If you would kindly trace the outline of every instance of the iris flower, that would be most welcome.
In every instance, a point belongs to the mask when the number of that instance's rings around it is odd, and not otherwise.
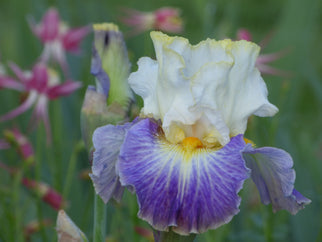
[[[46,129],[48,141],[50,140],[51,134],[48,113],[48,101],[70,94],[80,87],[82,83],[69,80],[61,84],[59,81],[58,75],[52,70],[42,63],[38,63],[33,68],[31,72],[23,72],[16,64],[11,64],[11,68],[17,77],[17,80],[8,76],[0,76],[0,89],[3,88],[12,89],[23,93],[27,93],[27,97],[20,106],[4,115],[0,116],[0,121],[5,121],[10,120],[23,113],[35,105],[34,115],[33,113],[36,125],[41,119],[43,121]]]
[[[238,213],[241,200],[238,194],[247,178],[251,177],[258,189],[263,204],[272,204],[273,212],[284,208],[294,215],[311,201],[294,189],[295,174],[291,156],[283,150],[271,147],[255,148],[252,142],[244,137],[248,118],[252,115],[263,117],[272,116],[279,110],[267,100],[268,93],[264,81],[255,65],[260,49],[256,44],[246,41],[233,41],[228,39],[219,41],[208,39],[196,45],[190,45],[187,39],[179,37],[170,37],[160,32],[151,32],[157,60],[146,57],[141,58],[138,63],[138,71],[130,74],[129,83],[135,93],[143,97],[144,103],[140,116],[132,122],[121,125],[107,125],[96,129],[92,138],[95,150],[91,175],[96,191],[106,203],[111,197],[118,198],[125,186],[136,192],[139,209],[138,216],[152,225],[155,230],[168,231],[170,227],[175,232],[182,235],[193,233],[201,233],[227,223]]]
[[[46,62],[51,58],[58,62],[65,71],[67,71],[67,66],[65,52],[67,51],[75,53],[79,52],[79,47],[80,43],[85,36],[90,32],[90,27],[87,26],[78,28],[71,29],[64,23],[60,19],[58,11],[54,8],[50,8],[45,14],[42,19],[42,21],[38,24],[36,24],[33,18],[29,18],[29,23],[32,30],[35,35],[41,40],[44,45],[44,49],[40,59],[45,62]]]

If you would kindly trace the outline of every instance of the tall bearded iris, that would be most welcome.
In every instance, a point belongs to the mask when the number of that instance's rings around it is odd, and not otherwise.
[[[141,58],[138,63],[139,69],[130,75],[129,83],[133,90],[144,99],[144,104],[140,117],[132,122],[117,126],[109,125],[97,129],[93,136],[93,142],[95,147],[92,178],[97,192],[106,203],[112,197],[119,197],[120,186],[127,186],[135,190],[140,208],[138,216],[151,224],[156,230],[168,231],[170,226],[178,234],[201,233],[209,229],[214,229],[230,221],[239,211],[240,198],[238,194],[246,178],[251,177],[258,188],[263,204],[272,203],[274,211],[285,209],[294,214],[311,201],[294,189],[295,174],[292,159],[288,153],[280,149],[268,147],[256,149],[244,136],[248,118],[253,114],[261,117],[272,116],[279,110],[267,100],[267,91],[266,86],[255,65],[259,50],[258,45],[245,41],[233,41],[229,40],[217,41],[208,39],[192,47],[186,39],[178,37],[170,37],[159,32],[152,32],[152,38],[156,53],[156,60],[146,57]]]

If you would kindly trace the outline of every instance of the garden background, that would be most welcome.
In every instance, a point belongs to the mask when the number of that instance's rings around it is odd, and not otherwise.
[[[32,33],[25,18],[31,14],[38,22],[50,5],[57,8],[63,20],[73,27],[102,22],[116,22],[125,33],[130,29],[119,21],[124,14],[123,8],[130,8],[143,11],[152,11],[165,6],[178,7],[182,12],[184,31],[180,34],[195,44],[206,38],[236,38],[237,29],[246,28],[252,33],[253,41],[258,43],[271,33],[271,39],[262,53],[270,53],[288,49],[287,54],[270,65],[289,72],[288,76],[263,75],[269,91],[269,101],[279,108],[279,113],[271,118],[252,118],[246,136],[251,139],[260,147],[264,145],[278,147],[288,151],[292,155],[297,176],[295,186],[302,194],[312,200],[311,204],[294,216],[285,211],[271,212],[271,206],[265,206],[260,203],[258,194],[253,192],[253,184],[248,180],[240,194],[242,196],[241,211],[229,224],[197,236],[197,241],[322,241],[322,113],[322,65],[321,56],[322,21],[321,0],[224,0],[210,1],[204,0],[192,1],[182,0],[172,1],[168,0],[132,1],[117,0],[91,1],[61,0],[57,1],[17,0],[0,0],[0,45],[1,63],[6,67],[9,61],[13,61],[23,69],[31,69],[44,47]],[[67,55],[72,78],[83,83],[82,88],[67,97],[50,102],[49,107],[49,114],[53,136],[52,143],[47,146],[45,130],[42,124],[31,132],[28,128],[31,112],[29,111],[10,121],[0,123],[0,137],[4,130],[15,126],[27,134],[35,149],[35,164],[32,170],[27,169],[14,149],[0,150],[0,161],[9,166],[24,170],[23,175],[32,177],[46,183],[63,195],[67,203],[65,211],[91,241],[93,234],[93,208],[94,190],[90,179],[82,178],[81,174],[90,168],[87,152],[82,147],[80,127],[80,112],[87,85],[94,85],[94,77],[90,75],[91,49],[93,34],[91,33],[83,40],[80,55]],[[0,168],[0,241],[18,241],[23,238],[24,228],[33,221],[50,220],[51,224],[42,227],[31,236],[31,241],[56,241],[55,223],[57,212],[32,192],[21,185],[20,178]],[[147,224],[135,216],[138,210],[135,195],[126,192],[120,205],[111,201],[108,205],[108,215],[107,228],[108,241],[149,241],[136,231],[138,227],[149,228]],[[153,46],[148,31],[125,38],[133,71],[137,69],[136,62],[142,56],[154,56]],[[3,89],[0,92],[0,116],[18,105],[22,97],[16,92]]]

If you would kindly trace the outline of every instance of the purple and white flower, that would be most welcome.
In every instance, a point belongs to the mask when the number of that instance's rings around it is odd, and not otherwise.
[[[294,189],[295,174],[292,159],[288,153],[280,149],[270,147],[256,148],[244,137],[248,118],[252,115],[263,117],[272,116],[279,110],[267,100],[267,88],[255,64],[260,49],[256,44],[242,40],[238,41],[225,40],[217,41],[208,39],[194,46],[190,45],[187,39],[179,37],[170,37],[159,32],[151,32],[156,54],[156,60],[146,57],[141,58],[138,63],[138,71],[130,74],[129,83],[133,90],[144,99],[144,104],[140,117],[133,122],[115,126],[109,125],[96,129],[93,136],[94,149],[93,172],[92,178],[96,191],[106,203],[112,197],[119,199],[120,184],[136,191],[139,208],[138,216],[146,221],[159,231],[168,231],[170,227],[174,232],[184,235],[191,233],[201,233],[227,223],[238,213],[241,199],[238,194],[247,178],[251,177],[258,189],[263,204],[271,203],[274,211],[285,209],[294,214],[311,201]]]

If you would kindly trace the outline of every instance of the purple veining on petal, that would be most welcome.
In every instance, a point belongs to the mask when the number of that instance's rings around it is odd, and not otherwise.
[[[106,204],[112,196],[118,201],[121,199],[124,188],[120,186],[118,174],[116,170],[115,166],[118,160],[119,152],[121,144],[122,145],[125,135],[127,131],[132,125],[132,123],[125,123],[127,124],[114,126],[115,125],[107,125],[96,129],[93,135],[93,143],[95,150],[93,157],[92,173],[90,176],[94,184],[95,190],[96,192]]]
[[[230,221],[234,215],[240,212],[238,208],[241,200],[238,195],[243,183],[249,176],[249,171],[245,166],[241,153],[245,146],[242,135],[232,138],[229,144],[217,151],[205,150],[185,156],[179,146],[171,144],[159,137],[159,124],[149,119],[145,119],[134,125],[128,132],[120,151],[118,166],[120,178],[122,185],[130,185],[135,188],[140,208],[138,216],[147,221],[157,230],[166,231],[169,226],[175,226],[171,229],[180,234],[201,233],[209,229],[214,229]]]
[[[295,175],[294,169],[292,169],[293,165],[293,161],[290,155],[283,150],[271,147],[266,147],[254,149],[249,145],[243,152],[243,156],[245,160],[247,167],[251,169],[251,177],[259,191],[262,203],[266,205],[272,203],[274,213],[275,212],[282,209],[288,210],[291,214],[296,214],[299,210],[304,208],[304,205],[309,204],[311,201],[303,196],[297,191],[294,189]]]

